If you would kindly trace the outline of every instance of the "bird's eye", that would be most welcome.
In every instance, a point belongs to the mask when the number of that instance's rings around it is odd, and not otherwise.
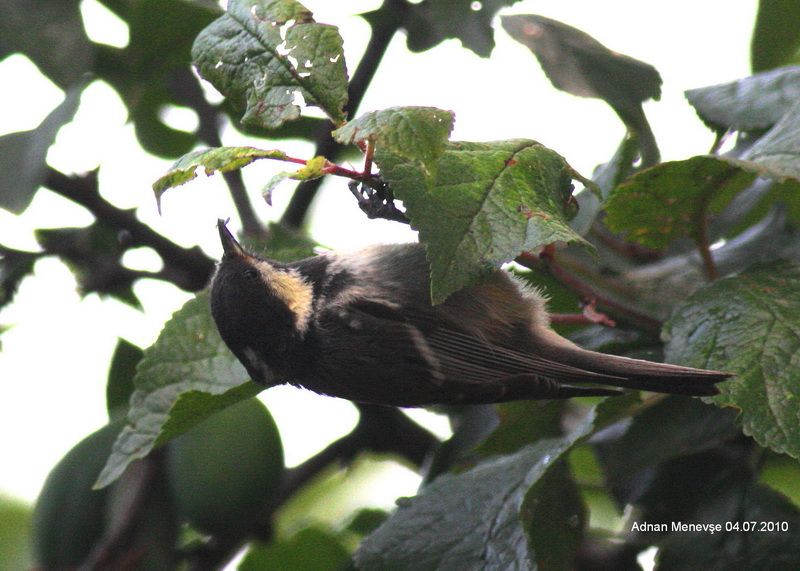
[[[254,269],[250,268],[243,270],[243,275],[246,279],[250,280],[254,279],[258,276],[258,272]]]

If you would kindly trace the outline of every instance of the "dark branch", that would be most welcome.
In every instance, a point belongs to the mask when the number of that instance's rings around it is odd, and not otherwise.
[[[171,241],[140,221],[132,210],[121,209],[106,201],[100,194],[98,188],[96,171],[83,176],[70,177],[50,167],[47,174],[44,186],[56,193],[86,208],[99,220],[128,234],[131,246],[145,246],[150,247],[157,252],[164,262],[165,269],[152,277],[159,277],[189,291],[197,291],[206,286],[214,268],[214,261],[203,253],[199,247],[184,248]]]
[[[358,453],[365,451],[396,454],[417,467],[421,466],[428,452],[438,443],[438,439],[431,433],[414,422],[396,408],[359,404],[360,418],[359,422],[352,432],[336,441],[317,454],[288,472],[282,497],[286,499],[331,464],[346,464],[353,460]]]

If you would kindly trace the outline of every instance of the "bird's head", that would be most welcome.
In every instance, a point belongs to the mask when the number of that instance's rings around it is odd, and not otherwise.
[[[213,317],[221,336],[228,346],[247,367],[252,377],[257,377],[259,365],[254,364],[255,356],[267,363],[280,358],[306,331],[311,313],[313,300],[312,287],[293,269],[273,261],[265,260],[246,251],[227,228],[224,220],[218,220],[218,229],[224,252],[211,284],[211,308]]]

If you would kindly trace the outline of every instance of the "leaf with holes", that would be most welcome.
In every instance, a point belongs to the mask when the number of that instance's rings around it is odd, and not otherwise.
[[[101,488],[115,481],[132,461],[144,457],[154,448],[183,433],[215,412],[258,393],[262,388],[248,381],[247,373],[219,336],[210,313],[208,294],[204,292],[188,302],[168,321],[156,342],[145,351],[134,378],[135,389],[131,397],[127,423],[114,444],[111,454],[95,486]]]
[[[310,11],[294,0],[231,0],[226,13],[198,34],[192,50],[193,60],[201,76],[209,81],[224,95],[246,111],[241,122],[271,129],[279,127],[285,122],[299,118],[301,111],[295,95],[301,95],[306,104],[320,107],[336,125],[344,121],[348,82],[341,37],[336,27],[315,22]]]
[[[257,160],[263,159],[286,160],[286,153],[276,150],[264,150],[253,147],[215,147],[191,152],[178,159],[171,167],[169,171],[153,183],[152,187],[159,202],[162,196],[166,190],[176,187],[196,178],[198,168],[203,167],[205,173],[208,177],[215,172],[225,172],[240,169]]]
[[[430,107],[395,107],[365,114],[333,132],[334,139],[344,144],[359,144],[372,141],[375,145],[376,161],[380,162],[380,157],[387,153],[412,161],[419,162],[423,172],[427,177],[435,174],[438,160],[443,153],[454,122],[453,112]]]
[[[696,236],[707,214],[719,212],[740,191],[748,186],[756,176],[716,157],[698,156],[686,160],[662,163],[638,173],[616,188],[611,194],[605,206],[607,213],[606,222],[613,231],[625,233],[628,239],[652,248],[663,248],[675,239]]]
[[[721,394],[708,400],[720,406],[731,406],[741,411],[739,419],[746,434],[751,435],[763,446],[800,458],[800,328],[800,266],[784,262],[756,267],[741,275],[717,281],[694,294],[676,310],[663,332],[667,338],[666,355],[668,361],[692,366],[726,371],[735,374],[734,378],[718,385]]]
[[[439,161],[435,180],[429,181],[422,174],[418,163],[389,153],[382,154],[378,163],[382,174],[397,198],[403,201],[413,227],[419,230],[421,240],[426,246],[431,268],[431,289],[434,302],[439,303],[452,293],[479,280],[487,268],[513,259],[522,252],[558,241],[588,245],[567,223],[572,190],[571,178],[578,176],[560,155],[535,141],[521,139],[485,143],[449,142]]]

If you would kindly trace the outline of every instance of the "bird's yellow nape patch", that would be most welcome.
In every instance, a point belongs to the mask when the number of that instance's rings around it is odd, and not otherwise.
[[[313,287],[294,271],[279,271],[267,263],[259,264],[259,270],[263,280],[296,316],[296,325],[301,332],[307,329],[312,309],[313,297]]]

